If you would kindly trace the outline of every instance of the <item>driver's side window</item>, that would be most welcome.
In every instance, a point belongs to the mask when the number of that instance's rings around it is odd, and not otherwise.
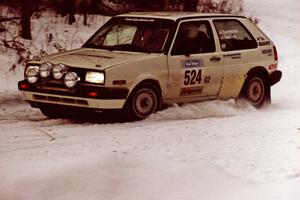
[[[189,22],[185,22],[181,23],[172,49],[171,55],[184,55],[206,53],[215,52],[215,45],[212,32],[210,25],[208,21],[193,21]]]

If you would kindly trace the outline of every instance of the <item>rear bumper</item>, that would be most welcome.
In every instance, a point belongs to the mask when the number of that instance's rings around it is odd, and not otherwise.
[[[269,75],[269,80],[270,86],[273,86],[274,85],[280,81],[282,76],[282,72],[279,70],[277,70],[273,72]]]

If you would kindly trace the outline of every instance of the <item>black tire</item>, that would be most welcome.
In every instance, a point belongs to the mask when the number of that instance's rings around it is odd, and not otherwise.
[[[252,75],[247,78],[239,99],[236,101],[238,105],[244,105],[245,100],[251,104],[253,106],[258,109],[267,106],[271,103],[271,93],[270,86],[267,81],[266,77],[262,75]]]
[[[162,104],[161,99],[161,95],[160,91],[158,87],[150,83],[142,83],[133,90],[126,103],[124,109],[127,119],[131,121],[132,120],[141,120],[147,118],[148,116],[161,109]]]

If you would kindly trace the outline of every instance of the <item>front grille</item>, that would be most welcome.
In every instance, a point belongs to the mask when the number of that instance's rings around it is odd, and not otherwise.
[[[39,83],[35,86],[37,86],[37,88],[42,89],[46,88],[47,89],[58,89],[60,90],[69,91],[70,89],[66,87],[63,80],[57,80],[51,79],[47,78],[49,79],[41,79]]]
[[[44,95],[33,95],[33,97],[35,100],[44,101],[49,101],[59,103],[64,103],[78,105],[84,105],[88,106],[88,102],[85,100],[76,99],[66,98],[56,97]]]

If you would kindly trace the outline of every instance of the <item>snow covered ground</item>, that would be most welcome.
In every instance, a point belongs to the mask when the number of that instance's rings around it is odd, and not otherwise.
[[[16,90],[16,81],[22,78],[22,70],[17,70],[14,75],[3,70],[5,75],[1,75],[0,100],[0,200],[65,199],[79,200],[83,199],[152,200],[235,200],[239,199],[250,200],[300,200],[300,95],[299,91],[300,83],[298,77],[300,61],[300,12],[300,4],[299,0],[271,1],[249,0],[244,3],[247,14],[256,16],[261,19],[260,26],[274,41],[278,48],[280,59],[280,67],[284,74],[282,81],[272,88],[273,104],[268,108],[260,111],[251,108],[237,109],[232,101],[224,102],[217,101],[191,104],[180,107],[175,106],[154,115],[142,122],[126,123],[98,123],[90,121],[70,120],[49,120],[22,100],[22,96]],[[7,63],[12,58],[0,56],[2,63]]]

